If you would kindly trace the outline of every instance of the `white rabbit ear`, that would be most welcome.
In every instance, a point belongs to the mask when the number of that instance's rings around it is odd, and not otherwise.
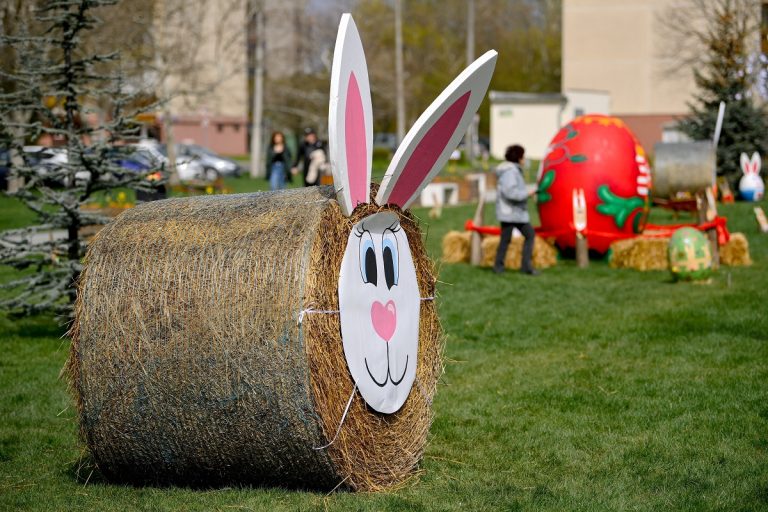
[[[742,152],[740,156],[740,166],[742,170],[743,174],[745,174],[745,175],[749,174],[750,166],[750,160],[747,154],[743,152]]]
[[[381,205],[389,203],[396,204],[405,209],[411,204],[421,191],[441,170],[465,133],[484,97],[490,82],[498,55],[496,51],[491,50],[487,52],[468,67],[444,90],[419,118],[407,134],[395,154],[383,179],[375,201]]]
[[[373,132],[371,97],[366,60],[358,31],[350,14],[343,14],[337,36],[332,67],[329,112],[329,156],[337,199],[344,214],[349,216],[358,204],[368,202],[369,198],[372,161]]]
[[[758,152],[754,152],[751,158],[750,163],[750,168],[751,172],[755,175],[759,175],[761,167],[761,157]]]

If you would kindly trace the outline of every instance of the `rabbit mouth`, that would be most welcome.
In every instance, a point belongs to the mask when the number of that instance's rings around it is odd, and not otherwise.
[[[407,371],[409,359],[409,355],[406,355],[406,361],[404,369],[400,377],[396,380],[392,377],[389,359],[389,346],[387,343],[387,372],[385,376],[381,382],[375,378],[370,370],[367,360],[367,358],[364,359],[367,372],[372,381],[379,387],[384,387],[387,383],[389,381],[395,386],[399,385],[403,380]]]

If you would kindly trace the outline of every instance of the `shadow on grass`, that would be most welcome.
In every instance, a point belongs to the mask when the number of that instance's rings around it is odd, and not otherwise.
[[[85,487],[93,485],[106,487],[111,486],[121,486],[136,489],[175,489],[195,491],[221,491],[237,489],[254,490],[277,490],[298,492],[322,496],[332,493],[347,493],[348,491],[340,486],[334,488],[314,487],[301,483],[269,481],[261,483],[257,481],[250,481],[246,478],[240,478],[229,476],[187,477],[174,475],[170,475],[168,480],[156,480],[144,478],[138,474],[130,473],[114,475],[105,474],[100,468],[87,449],[79,458],[65,469],[64,474],[76,483]]]
[[[48,338],[61,338],[66,335],[69,327],[68,320],[48,315],[38,315],[30,317],[15,317],[4,314],[0,316],[0,330],[4,331],[6,335],[25,339]]]

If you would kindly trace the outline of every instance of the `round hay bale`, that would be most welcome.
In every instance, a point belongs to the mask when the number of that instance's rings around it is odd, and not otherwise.
[[[336,434],[354,386],[343,355],[338,312],[338,276],[346,241],[355,222],[383,208],[372,203],[359,206],[350,218],[342,216],[331,187],[313,187],[294,191],[171,199],[144,204],[122,214],[98,234],[89,248],[80,282],[68,369],[78,407],[81,434],[98,468],[110,479],[129,482],[206,486],[237,483],[323,488],[346,487],[355,490],[376,490],[396,485],[414,473],[423,453],[432,416],[431,403],[442,368],[442,338],[434,301],[421,301],[417,378],[403,407],[393,415],[375,413],[356,393],[336,439],[326,448]],[[395,208],[408,237],[422,297],[434,297],[435,276],[414,217]],[[309,309],[332,313],[306,313]]]
[[[470,246],[471,232],[463,231],[459,231],[451,230],[443,237],[442,244],[442,260],[446,263],[468,263],[470,259]]]

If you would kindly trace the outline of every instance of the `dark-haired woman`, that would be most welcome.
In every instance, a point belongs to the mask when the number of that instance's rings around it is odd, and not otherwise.
[[[536,190],[529,190],[523,178],[522,169],[525,151],[521,145],[514,145],[508,147],[505,153],[505,161],[497,167],[497,189],[496,214],[501,226],[501,235],[494,266],[494,271],[500,273],[504,271],[504,261],[514,228],[518,229],[525,238],[520,272],[530,275],[537,275],[538,271],[533,268],[532,260],[535,232],[531,224],[527,206],[528,199]]]
[[[290,152],[285,143],[285,139],[283,133],[278,131],[272,134],[271,141],[267,154],[267,165],[266,176],[270,184],[271,191],[285,189],[287,178],[289,178],[288,171],[290,164],[292,161]]]

